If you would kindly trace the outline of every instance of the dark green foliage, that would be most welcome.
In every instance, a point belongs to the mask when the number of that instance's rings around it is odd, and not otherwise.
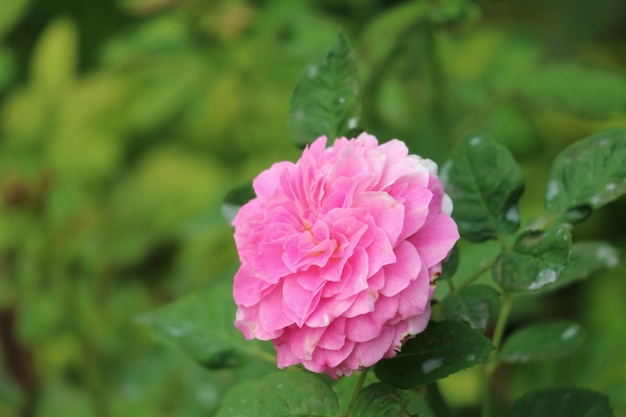
[[[551,228],[547,231],[529,231],[522,234],[515,243],[513,250],[502,253],[493,267],[493,277],[505,291],[526,291],[531,292],[539,290],[547,285],[557,282],[562,272],[569,263],[572,244],[571,235],[567,227]]]
[[[441,274],[440,279],[451,279],[455,274],[458,268],[459,260],[459,251],[458,246],[455,245],[443,265]]]
[[[302,70],[298,77],[290,105],[289,119],[293,138],[298,145],[306,145],[322,135],[326,135],[330,142],[337,138],[350,135],[360,125],[361,104],[357,74],[356,57],[344,33],[339,33],[335,43],[322,58]]]
[[[546,197],[546,206],[549,211],[559,214],[585,205],[594,208],[598,208],[614,200],[626,192],[626,129],[612,129],[595,134],[570,146],[561,153],[554,162],[548,179]]]
[[[503,146],[483,136],[474,135],[465,139],[455,148],[452,158],[443,168],[442,177],[445,183],[447,192],[453,200],[455,205],[453,216],[457,223],[462,236],[473,242],[479,242],[489,239],[496,239],[507,233],[513,232],[519,227],[520,219],[517,203],[524,189],[524,184],[520,169],[509,151]]]
[[[491,351],[493,347],[487,338],[464,323],[453,321],[443,321],[439,322],[431,322],[423,333],[406,342],[401,351],[396,357],[380,361],[375,367],[376,374],[378,378],[398,388],[405,389],[421,386],[478,364],[482,362]]]
[[[405,393],[396,389],[389,385],[384,383],[376,383],[369,386],[360,391],[351,409],[350,417],[376,417],[380,416],[399,417],[418,416],[407,411],[407,397]]]
[[[455,293],[451,294],[444,298],[440,305],[442,319],[448,319],[462,321],[468,324],[473,328],[480,331],[485,331],[490,323],[492,325],[500,310],[500,305],[499,294],[493,287],[485,285],[479,284],[466,287]]]
[[[512,363],[522,363],[538,361],[545,361],[557,359],[573,354],[582,346],[586,339],[586,332],[579,324],[569,321],[558,321],[531,325],[518,329],[505,339],[504,343],[499,352],[498,359],[503,362]]]
[[[596,417],[613,417],[614,415],[606,396],[590,390],[578,388],[549,388],[530,392],[526,394],[514,404],[513,408],[508,415],[508,417],[542,417],[546,416],[557,417],[569,417],[573,416]]]
[[[558,279],[554,282],[546,285],[538,290],[544,292],[552,291],[589,277],[601,271],[617,266],[619,262],[619,255],[616,248],[604,242],[577,242],[573,244],[570,263],[561,273]]]
[[[154,336],[163,341],[180,347],[196,361],[210,369],[228,368],[240,366],[251,356],[258,352],[264,354],[257,341],[246,341],[241,333],[233,326],[236,309],[234,302],[230,302],[232,290],[230,284],[224,283],[184,297],[171,304],[160,309],[151,314],[138,317],[139,322],[147,325]]]
[[[240,207],[256,197],[252,184],[246,184],[241,186],[240,186],[233,189],[226,195],[222,204],[222,213],[229,222],[233,220]]]
[[[337,400],[332,390],[316,376],[309,373],[294,371],[284,371],[267,374],[258,380],[252,379],[237,385],[223,398],[222,407],[215,417],[303,417],[336,416],[338,407]]]

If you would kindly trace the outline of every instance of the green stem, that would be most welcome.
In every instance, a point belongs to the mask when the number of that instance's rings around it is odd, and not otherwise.
[[[452,411],[442,395],[437,382],[434,382],[426,385],[426,394],[428,403],[437,417],[449,417],[453,416]]]
[[[535,221],[530,227],[531,229],[538,230],[544,230],[554,223],[558,218],[556,215],[548,215],[546,216],[541,218]]]
[[[271,354],[266,352],[260,348],[253,348],[249,349],[249,351],[252,355],[257,357],[259,359],[263,360],[272,364],[276,364],[276,358],[275,356]]]
[[[362,370],[353,393],[345,414],[344,417],[349,417],[350,415],[350,411],[365,381],[369,368],[364,368],[366,369]]]
[[[492,342],[496,349],[498,349],[500,345],[508,319],[513,303],[512,297],[508,294],[504,292],[502,302],[502,306],[494,332]]]
[[[483,266],[471,275],[463,282],[458,286],[456,287],[456,291],[458,291],[469,285],[490,269],[492,268],[496,261],[495,259],[494,259]]]
[[[491,417],[491,405],[492,399],[491,386],[493,375],[497,366],[497,355],[511,310],[513,303],[512,297],[509,294],[503,293],[502,305],[493,335],[492,342],[495,348],[487,362],[484,364],[483,387],[482,417]]]
[[[449,293],[455,293],[456,291],[456,289],[453,282],[452,276],[448,277],[447,277],[446,281],[448,282],[449,288]]]

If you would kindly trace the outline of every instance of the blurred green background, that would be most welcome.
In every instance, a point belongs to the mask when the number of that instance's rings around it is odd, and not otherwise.
[[[134,318],[217,280],[229,280],[238,265],[231,230],[219,211],[223,197],[233,187],[246,182],[275,161],[298,158],[287,131],[288,102],[298,71],[325,51],[341,27],[358,53],[364,102],[363,127],[383,140],[398,137],[408,142],[412,151],[442,163],[455,140],[480,129],[510,147],[522,165],[528,185],[521,212],[526,223],[542,213],[546,174],[553,157],[568,144],[600,129],[626,125],[626,2],[619,0],[492,1],[274,0],[0,0],[0,388],[0,416],[205,416],[213,414],[225,389],[237,379],[260,369],[210,372],[155,342]],[[550,365],[502,369],[503,401],[532,387],[567,383],[594,388],[610,395],[618,415],[626,416],[626,302],[625,270],[620,268],[514,311],[512,322],[563,315],[582,321],[592,335],[582,355]],[[574,232],[577,239],[606,239],[623,249],[626,245],[626,203],[623,198],[595,214]],[[477,401],[477,378],[470,370],[444,381],[444,394],[459,408]],[[472,256],[490,252],[479,247]]]

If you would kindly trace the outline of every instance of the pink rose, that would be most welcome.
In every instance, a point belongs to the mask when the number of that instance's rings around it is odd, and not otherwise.
[[[241,207],[233,222],[241,266],[234,278],[234,298],[238,308],[235,324],[248,339],[273,340],[277,353],[277,363],[280,368],[300,363],[313,372],[325,372],[333,378],[373,365],[383,358],[393,357],[407,339],[423,331],[430,317],[430,303],[442,263],[459,237],[457,227],[450,215],[452,204],[437,176],[437,167],[434,162],[408,153],[407,145],[396,139],[380,145],[374,136],[363,133],[355,139],[340,138],[326,150],[326,137],[320,137],[307,148],[297,163],[279,162],[260,174],[253,183],[257,197]]]

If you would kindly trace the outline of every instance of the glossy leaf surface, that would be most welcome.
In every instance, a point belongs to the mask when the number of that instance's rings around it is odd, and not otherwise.
[[[482,362],[493,348],[489,340],[481,334],[464,323],[446,320],[439,322],[431,322],[423,333],[406,342],[401,351],[396,357],[380,361],[375,367],[375,372],[379,379],[401,389],[407,389],[425,385],[467,368],[474,366]]]
[[[490,239],[496,239],[504,234],[515,231],[519,227],[520,217],[517,204],[524,188],[521,172],[509,150],[503,146],[483,136],[474,135],[461,142],[455,149],[451,160],[443,166],[441,175],[446,187],[446,191],[454,202],[453,216],[457,223],[462,236],[473,242],[479,242]]]

